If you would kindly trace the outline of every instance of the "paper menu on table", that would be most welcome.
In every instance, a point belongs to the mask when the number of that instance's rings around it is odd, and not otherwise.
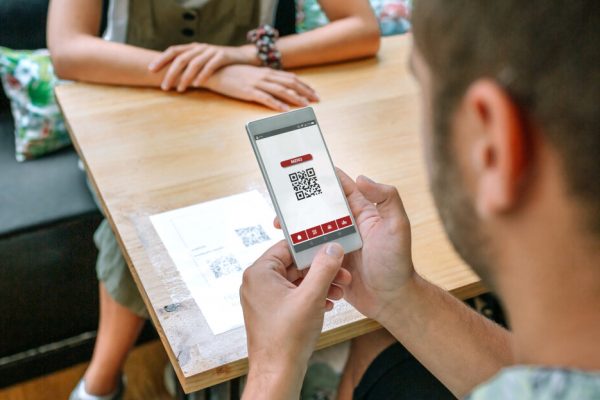
[[[244,269],[251,265],[265,250],[283,238],[283,234],[273,227],[274,210],[258,191],[252,191],[150,216],[153,225],[180,274],[214,334],[219,334],[243,325],[243,317],[239,297],[239,290]]]

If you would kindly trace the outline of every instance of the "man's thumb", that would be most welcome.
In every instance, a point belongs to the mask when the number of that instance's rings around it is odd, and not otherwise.
[[[330,243],[322,247],[316,255],[306,276],[301,284],[301,288],[314,300],[318,301],[326,299],[329,288],[341,267],[344,253],[342,246],[337,243]]]

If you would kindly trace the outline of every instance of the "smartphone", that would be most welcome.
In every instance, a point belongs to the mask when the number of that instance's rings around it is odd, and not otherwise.
[[[288,242],[297,268],[302,269],[308,267],[321,246],[332,241],[339,243],[346,253],[361,249],[362,241],[335,170],[313,110],[308,107],[247,123],[246,128],[283,231]]]

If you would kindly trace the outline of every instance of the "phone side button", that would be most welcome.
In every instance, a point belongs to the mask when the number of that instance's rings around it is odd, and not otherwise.
[[[305,241],[308,240],[308,236],[306,231],[300,231],[302,232],[298,232],[291,235],[291,239],[293,244],[297,244]]]

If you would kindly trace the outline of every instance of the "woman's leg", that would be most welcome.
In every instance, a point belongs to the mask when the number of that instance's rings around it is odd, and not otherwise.
[[[85,388],[87,393],[100,396],[112,393],[117,388],[128,353],[135,343],[144,324],[145,320],[117,302],[110,296],[102,281],[99,285],[100,291],[100,311],[99,326],[92,359],[84,376]]]

